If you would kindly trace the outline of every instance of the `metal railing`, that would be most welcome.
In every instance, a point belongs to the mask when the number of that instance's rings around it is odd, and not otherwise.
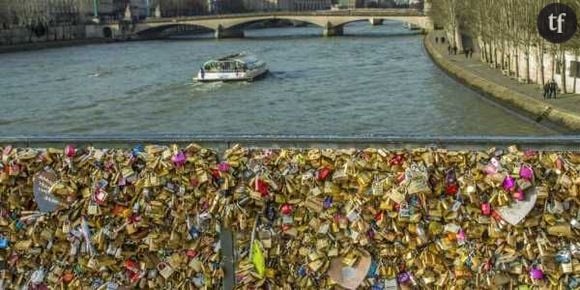
[[[267,148],[373,148],[408,149],[424,147],[460,150],[473,150],[488,149],[492,147],[504,148],[516,144],[521,150],[568,151],[580,152],[580,135],[570,136],[529,137],[507,136],[398,136],[376,135],[345,136],[327,135],[230,135],[178,134],[142,134],[140,135],[58,135],[54,136],[44,135],[16,136],[6,136],[0,137],[0,145],[10,145],[26,147],[61,147],[67,144],[75,144],[79,146],[114,147],[124,148],[140,144],[178,144],[182,145],[195,143],[218,150],[223,150],[237,144],[250,147]]]

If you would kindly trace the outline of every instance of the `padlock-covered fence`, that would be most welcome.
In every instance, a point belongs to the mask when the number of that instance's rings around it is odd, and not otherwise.
[[[230,289],[332,289],[338,287],[368,289],[412,288],[425,289],[492,289],[540,286],[549,289],[577,289],[580,284],[580,226],[579,222],[580,154],[577,149],[539,150],[528,144],[463,150],[437,148],[428,144],[396,149],[394,143],[355,149],[348,148],[355,140],[348,139],[340,148],[319,147],[304,149],[276,146],[269,149],[246,145],[257,140],[247,140],[244,146],[229,144],[219,151],[202,145],[133,145],[123,148],[77,145],[39,147],[40,142],[17,147],[22,140],[0,147],[0,288],[13,289],[28,288],[108,289],[137,288],[144,289]],[[232,231],[234,260],[226,247],[219,235]],[[570,140],[565,146],[578,146],[578,140]]]

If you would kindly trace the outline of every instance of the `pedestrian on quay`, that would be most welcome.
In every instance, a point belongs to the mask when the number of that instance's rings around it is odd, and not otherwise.
[[[451,45],[448,45],[448,54],[451,55],[452,49]]]
[[[445,37],[441,37],[441,42],[442,44],[445,43]]]
[[[458,46],[453,46],[453,49],[454,55],[457,55],[458,48],[456,47]]]
[[[435,37],[436,44],[437,43],[439,43],[439,37]]]
[[[550,87],[550,83],[548,82],[544,84],[543,89],[543,98],[545,99],[549,98]]]
[[[558,87],[557,83],[552,79],[550,87],[551,87],[551,93],[553,94],[553,98],[556,99],[557,95]]]

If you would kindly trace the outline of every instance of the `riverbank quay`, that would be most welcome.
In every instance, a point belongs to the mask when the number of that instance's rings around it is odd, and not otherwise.
[[[574,145],[576,149],[528,150],[528,146],[549,145],[548,139],[512,139],[512,146],[503,138],[481,142],[482,138],[439,139],[439,148],[424,145],[405,147],[409,142],[424,143],[426,138],[361,137],[360,150],[350,147],[358,138],[267,136],[169,136],[114,137],[109,141],[144,144],[104,148],[93,144],[107,140],[103,138],[38,138],[20,137],[0,140],[0,212],[0,258],[8,262],[18,257],[18,262],[3,270],[0,284],[11,290],[34,276],[35,287],[65,285],[71,288],[172,287],[194,284],[196,288],[239,289],[256,284],[296,289],[310,288],[331,289],[347,284],[365,287],[434,288],[453,284],[456,288],[532,286],[542,289],[576,289],[580,276],[578,244],[578,205],[580,153],[580,139],[554,138],[552,144]],[[461,143],[492,148],[453,150],[444,147]],[[225,141],[228,146],[222,152],[201,143]],[[69,254],[67,258],[54,265],[54,258]],[[199,140],[201,144],[187,143],[187,137]],[[40,141],[53,144],[42,148]],[[366,142],[378,142],[369,149]],[[398,149],[382,149],[395,144]],[[466,263],[453,263],[460,259],[467,259]],[[24,140],[29,146],[16,145]]]
[[[444,44],[435,42],[435,37],[441,37],[446,35],[441,31],[435,31],[428,34],[424,39],[425,49],[432,59],[441,69],[456,79],[474,89],[509,107],[522,112],[538,122],[549,122],[564,128],[574,134],[580,133],[580,95],[574,94],[558,95],[557,99],[543,99],[543,91],[535,84],[523,84],[504,75],[498,70],[494,70],[479,60],[479,53],[474,53],[472,58],[466,58],[464,54],[450,55],[447,50],[449,43],[445,42]]]
[[[24,43],[12,45],[0,45],[0,53],[12,53],[26,51],[30,51],[46,49],[67,47],[87,45],[94,44],[102,44],[118,42],[116,40],[104,39],[77,39],[75,40],[49,41],[43,42],[28,43]]]

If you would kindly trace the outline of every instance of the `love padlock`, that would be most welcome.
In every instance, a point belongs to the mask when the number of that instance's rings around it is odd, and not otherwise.
[[[9,243],[9,242],[8,238],[4,236],[0,236],[0,249],[6,249],[8,247]]]
[[[174,272],[174,270],[168,263],[162,262],[157,265],[157,270],[159,271],[160,275],[166,279],[168,279]]]

